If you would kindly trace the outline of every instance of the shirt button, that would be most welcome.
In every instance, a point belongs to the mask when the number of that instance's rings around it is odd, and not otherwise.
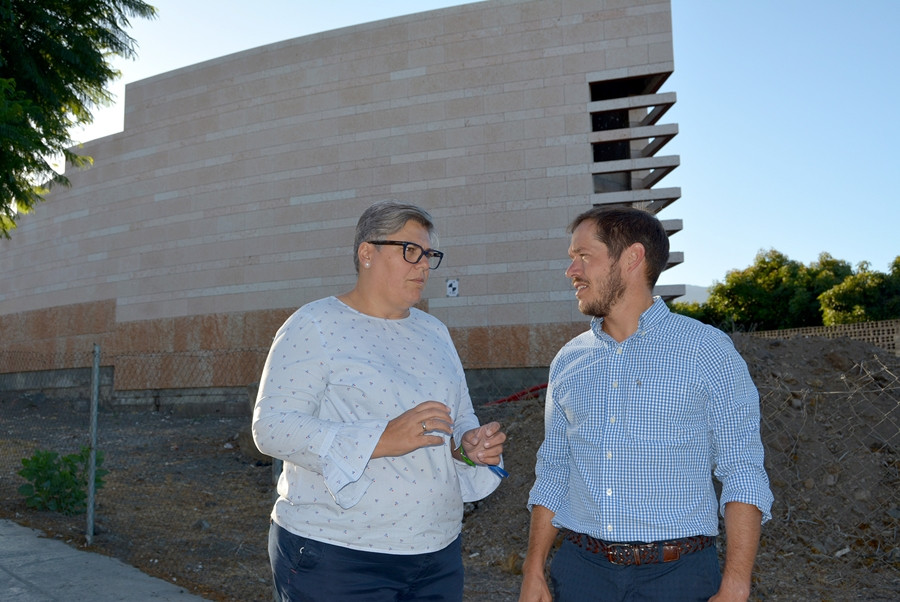
[[[617,381],[613,381],[612,386],[613,388],[617,388],[618,387],[618,383]]]
[[[609,418],[611,423],[615,423],[616,422],[616,418],[617,417],[613,416]]]
[[[616,351],[617,355],[621,355],[623,352],[623,350],[620,346]]]
[[[611,525],[607,525],[607,530],[608,532],[612,532],[613,530],[613,526]]]
[[[606,490],[606,494],[607,496],[611,496],[612,494],[612,490],[611,488]]]
[[[608,451],[606,454],[606,458],[609,459],[613,458],[612,457],[612,452]]]

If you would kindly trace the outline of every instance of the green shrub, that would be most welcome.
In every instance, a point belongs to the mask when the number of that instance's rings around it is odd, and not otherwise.
[[[39,450],[30,458],[22,458],[23,468],[17,473],[30,482],[19,487],[18,492],[25,496],[27,506],[39,510],[49,510],[68,515],[80,514],[86,510],[88,466],[90,455],[90,447],[82,447],[80,453],[60,457],[58,453],[51,451]],[[109,472],[100,468],[103,460],[103,453],[99,451],[96,453],[95,488],[100,489],[104,483],[103,477]]]

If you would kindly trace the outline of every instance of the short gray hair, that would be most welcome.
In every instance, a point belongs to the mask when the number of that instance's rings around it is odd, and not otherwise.
[[[432,217],[427,211],[415,205],[403,203],[395,199],[376,202],[364,211],[358,221],[353,250],[353,259],[356,272],[359,273],[360,268],[358,250],[361,243],[373,240],[379,240],[395,233],[404,227],[408,221],[413,220],[427,229],[431,246],[434,247],[438,244]]]

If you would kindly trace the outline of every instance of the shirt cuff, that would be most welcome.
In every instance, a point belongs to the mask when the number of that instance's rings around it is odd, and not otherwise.
[[[460,491],[463,502],[473,502],[485,498],[495,490],[499,485],[502,479],[486,466],[478,465],[473,467],[462,463],[458,461],[454,461],[454,463],[460,487]],[[500,466],[503,466],[501,458]]]
[[[327,438],[322,447],[322,473],[325,485],[337,504],[343,508],[350,508],[359,502],[372,482],[371,478],[364,476],[365,469],[383,432],[387,425],[387,421],[362,421],[338,425],[328,433]]]

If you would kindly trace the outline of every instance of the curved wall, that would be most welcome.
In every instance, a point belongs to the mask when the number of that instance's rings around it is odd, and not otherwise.
[[[546,365],[561,342],[584,327],[565,276],[568,221],[596,201],[591,174],[590,81],[671,73],[673,64],[669,1],[491,0],[343,29],[268,45],[143,80],[127,86],[124,132],[87,143],[81,151],[95,159],[92,169],[68,172],[72,188],[58,188],[0,244],[0,323],[7,346],[58,351],[101,337],[117,352],[152,346],[160,350],[269,345],[272,319],[308,301],[351,288],[354,277],[351,246],[357,216],[373,201],[392,197],[420,204],[435,214],[445,261],[427,285],[425,306],[452,329],[467,367]],[[267,329],[226,336],[187,336],[178,329],[214,329],[245,321]],[[459,296],[447,297],[447,278],[458,281]]]

